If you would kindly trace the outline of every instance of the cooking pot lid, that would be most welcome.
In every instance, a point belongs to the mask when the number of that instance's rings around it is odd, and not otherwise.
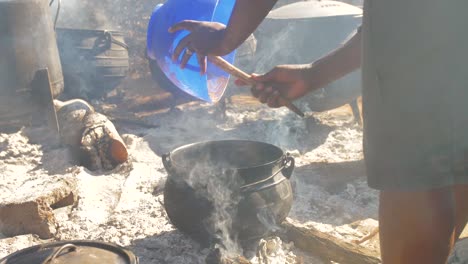
[[[286,5],[271,11],[267,17],[269,19],[299,19],[318,18],[325,17],[348,16],[362,16],[362,9],[352,5],[341,2],[335,1],[302,1],[291,4]]]
[[[110,243],[82,240],[77,241],[64,241],[39,245],[24,249],[16,252],[0,260],[0,264],[71,264],[93,264],[97,263],[108,264],[137,264],[138,260],[133,253],[119,246]]]

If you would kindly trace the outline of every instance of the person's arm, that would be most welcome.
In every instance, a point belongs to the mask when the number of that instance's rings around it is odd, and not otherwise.
[[[352,37],[340,47],[323,57],[310,64],[306,82],[311,84],[311,88],[317,89],[321,88],[355,70],[361,66],[361,32],[359,28]]]
[[[177,60],[185,49],[180,64],[183,69],[194,51],[196,51],[202,74],[206,71],[206,56],[211,55],[220,56],[228,54],[241,45],[258,26],[273,7],[277,0],[237,0],[236,2],[227,27],[221,23],[189,20],[182,21],[170,27],[169,32],[173,33],[180,30],[187,30],[191,32],[179,42],[173,53],[173,60]]]
[[[334,81],[359,68],[361,64],[361,33],[359,29],[351,38],[340,47],[318,60],[310,64],[292,65],[283,65],[277,66],[267,73],[262,75],[253,75],[252,79],[256,80],[258,84],[252,88],[252,94],[262,102],[273,108],[284,106],[287,103],[281,98],[285,98],[290,101],[297,99],[312,91],[322,88]],[[246,85],[241,81],[235,81],[239,85]]]

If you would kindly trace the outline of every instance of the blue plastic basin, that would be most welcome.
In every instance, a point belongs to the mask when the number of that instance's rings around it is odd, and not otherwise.
[[[208,62],[206,75],[200,75],[200,68],[197,61],[196,56],[192,56],[185,69],[180,69],[180,62],[174,63],[171,58],[173,51],[181,39],[190,33],[186,30],[173,33],[169,33],[168,28],[178,22],[185,20],[212,21],[227,24],[231,15],[236,0],[169,0],[164,4],[160,4],[155,7],[149,22],[147,34],[147,55],[149,59],[157,61],[158,65],[172,83],[185,92],[195,97],[208,102],[218,102],[224,94],[230,75]],[[223,57],[231,63],[234,63],[235,51]]]

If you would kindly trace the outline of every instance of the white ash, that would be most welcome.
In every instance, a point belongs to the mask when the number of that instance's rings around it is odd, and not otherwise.
[[[324,263],[318,259],[308,254],[302,252],[296,248],[292,242],[287,243],[282,241],[279,237],[271,237],[269,238],[261,239],[255,252],[255,256],[252,258],[250,260],[252,264],[304,264],[308,263],[315,264],[319,264]]]
[[[55,211],[59,227],[59,234],[56,240],[88,239],[112,242],[130,248],[140,259],[140,263],[204,263],[209,250],[201,248],[198,244],[174,228],[170,223],[164,209],[162,192],[166,176],[160,156],[176,147],[197,141],[232,138],[270,141],[275,136],[279,137],[275,144],[292,153],[296,160],[297,167],[292,178],[295,184],[295,200],[289,218],[304,225],[309,225],[347,241],[359,239],[370,233],[372,228],[376,226],[377,208],[377,193],[367,187],[365,175],[358,170],[349,178],[343,177],[343,182],[329,184],[337,175],[316,169],[316,164],[340,166],[346,162],[360,164],[362,132],[349,116],[345,118],[332,113],[312,114],[310,122],[298,118],[284,109],[275,110],[244,108],[237,106],[228,108],[228,120],[224,122],[214,119],[212,109],[206,106],[194,107],[162,116],[156,116],[149,119],[160,128],[132,130],[120,127],[128,134],[122,135],[128,147],[132,166],[124,165],[110,172],[93,173],[81,167],[73,167],[72,162],[66,158],[67,149],[63,147],[45,147],[24,131],[0,135],[0,166],[2,170],[0,190],[1,199],[8,199],[22,182],[55,174],[72,174],[78,179],[80,200],[75,207],[60,208]],[[283,241],[276,251],[269,251],[270,263],[280,263],[285,259],[301,263],[322,264],[319,260],[299,250],[290,243]],[[31,236],[4,238],[0,237],[0,257],[29,246],[46,242]],[[366,247],[378,249],[378,236],[362,244]],[[243,252],[255,263],[260,263],[254,252]],[[297,129],[295,134],[285,125]]]
[[[158,128],[133,131],[123,137],[128,147],[133,167],[128,169],[123,168],[107,173],[93,173],[81,167],[77,167],[71,172],[78,178],[80,199],[76,207],[60,209],[56,212],[60,227],[59,240],[84,239],[103,240],[129,247],[140,258],[140,263],[204,263],[208,250],[200,248],[198,244],[175,229],[170,223],[163,207],[163,196],[161,192],[166,176],[159,156],[181,145],[203,140],[234,138],[265,141],[265,133],[271,137],[279,134],[283,139],[292,138],[292,143],[283,140],[285,145],[289,144],[289,150],[295,153],[298,164],[305,163],[300,160],[305,156],[295,151],[295,146],[299,145],[299,138],[307,134],[301,120],[284,110],[268,111],[264,109],[255,113],[252,109],[229,109],[227,122],[219,122],[209,117],[213,116],[205,105],[188,109],[162,117],[154,117],[154,124],[163,124]],[[23,133],[2,135],[2,150],[6,149],[1,165],[7,170],[22,171],[26,176],[31,168],[45,166],[39,163],[46,153],[50,162],[61,159],[64,150],[60,148],[43,152],[40,145],[30,144]],[[299,258],[306,259],[311,257],[287,243],[282,243],[284,254],[276,253],[277,257]],[[19,242],[7,245],[8,250],[2,251],[0,255],[3,256],[28,245]],[[300,133],[289,134],[286,125],[296,128]],[[47,175],[47,171],[39,169],[38,176]],[[253,255],[251,260],[255,263],[259,263]],[[316,260],[303,263],[321,263]],[[324,198],[331,197],[323,191]],[[17,153],[13,149],[25,150]],[[328,137],[320,135],[323,139]]]

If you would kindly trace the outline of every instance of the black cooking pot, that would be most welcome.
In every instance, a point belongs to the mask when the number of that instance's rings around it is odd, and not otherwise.
[[[215,243],[224,242],[218,240],[237,238],[241,240],[248,240],[260,238],[266,236],[278,226],[287,216],[291,208],[293,200],[291,186],[289,180],[294,170],[294,159],[277,147],[266,143],[240,140],[224,140],[197,143],[181,147],[162,157],[165,168],[169,175],[164,189],[164,205],[169,218],[178,229],[187,234],[205,246]]]
[[[56,28],[58,47],[62,64],[65,82],[65,92],[72,97],[91,98],[95,98],[100,97],[117,86],[127,75],[129,68],[129,60],[128,47],[124,39],[124,34],[118,31],[106,30],[79,29],[65,28]]]
[[[0,259],[0,264],[84,264],[93,264],[97,263],[104,264],[138,264],[138,259],[131,251],[114,244],[104,242],[85,240],[75,240],[73,241],[64,241],[49,243],[38,245],[21,250],[9,255],[2,259]]]

